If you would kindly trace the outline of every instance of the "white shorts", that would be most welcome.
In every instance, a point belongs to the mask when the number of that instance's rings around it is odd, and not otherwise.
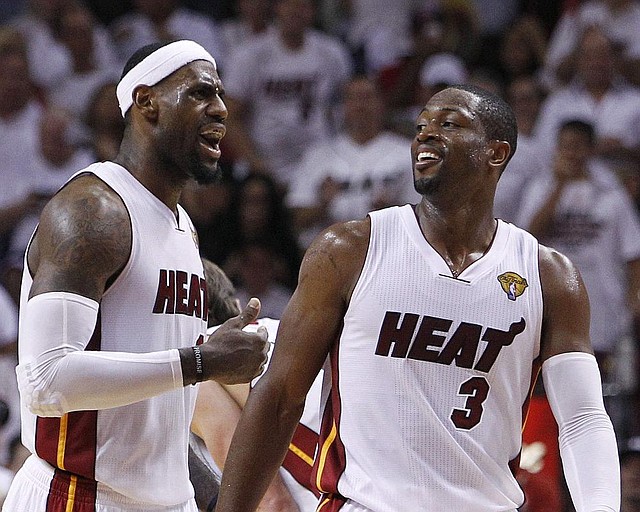
[[[73,487],[75,492],[59,492],[51,488],[54,471],[49,465],[32,454],[15,476],[2,508],[2,512],[66,512],[70,510],[74,512],[199,512],[193,499],[175,506],[166,507],[142,504],[135,502],[101,484],[97,484],[97,492],[88,493],[79,487]]]

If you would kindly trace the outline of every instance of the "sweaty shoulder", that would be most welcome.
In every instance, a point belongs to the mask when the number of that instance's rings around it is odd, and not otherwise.
[[[127,209],[118,194],[95,175],[83,174],[75,178],[59,191],[43,210],[37,231],[28,253],[29,269],[34,279],[30,296],[49,291],[66,291],[80,294],[99,301],[107,285],[125,265],[129,258],[131,246],[131,225]]]
[[[588,294],[579,271],[570,259],[554,249],[540,245],[539,256],[539,266],[544,305],[542,342],[541,351],[543,360],[560,353],[573,351],[592,352],[589,334],[590,315]]]
[[[308,249],[303,260],[300,275],[300,282],[311,276],[320,279],[331,280],[340,288],[345,299],[349,298],[362,269],[365,259],[369,243],[371,224],[369,217],[364,218],[366,219],[350,221],[333,225],[322,232],[313,242]]]

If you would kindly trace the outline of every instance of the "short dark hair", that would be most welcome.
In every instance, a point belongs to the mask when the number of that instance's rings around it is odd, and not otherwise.
[[[478,105],[476,110],[486,131],[487,135],[490,139],[505,141],[509,143],[511,148],[510,160],[516,150],[517,145],[518,131],[517,123],[515,115],[509,104],[502,98],[496,94],[474,85],[466,84],[456,84],[448,87],[450,89],[455,89],[464,91],[474,95],[481,100]]]
[[[559,128],[558,133],[565,130],[570,130],[584,135],[587,137],[589,145],[592,146],[595,144],[595,130],[592,124],[582,120],[578,119],[570,119],[562,122]]]

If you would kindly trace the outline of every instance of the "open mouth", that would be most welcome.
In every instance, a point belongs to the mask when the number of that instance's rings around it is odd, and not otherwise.
[[[224,131],[218,130],[210,130],[199,133],[199,137],[200,141],[200,145],[204,147],[204,149],[214,157],[219,158],[221,153],[219,146],[220,141],[224,135]]]
[[[416,158],[416,163],[415,165],[418,170],[427,168],[434,165],[439,164],[442,160],[442,156],[438,153],[434,151],[430,150],[422,150],[417,153]]]

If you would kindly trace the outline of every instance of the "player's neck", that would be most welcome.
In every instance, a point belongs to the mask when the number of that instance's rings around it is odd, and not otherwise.
[[[444,209],[424,199],[421,203],[416,206],[415,211],[420,228],[425,238],[452,268],[458,273],[486,253],[492,242],[497,228],[497,223],[490,210],[483,214],[472,208],[459,208]]]
[[[174,175],[164,169],[160,163],[143,157],[133,156],[142,154],[144,152],[134,153],[127,151],[123,143],[123,147],[114,161],[126,169],[131,174],[148,190],[170,209],[175,215],[177,211],[177,204],[187,179],[179,179]]]

